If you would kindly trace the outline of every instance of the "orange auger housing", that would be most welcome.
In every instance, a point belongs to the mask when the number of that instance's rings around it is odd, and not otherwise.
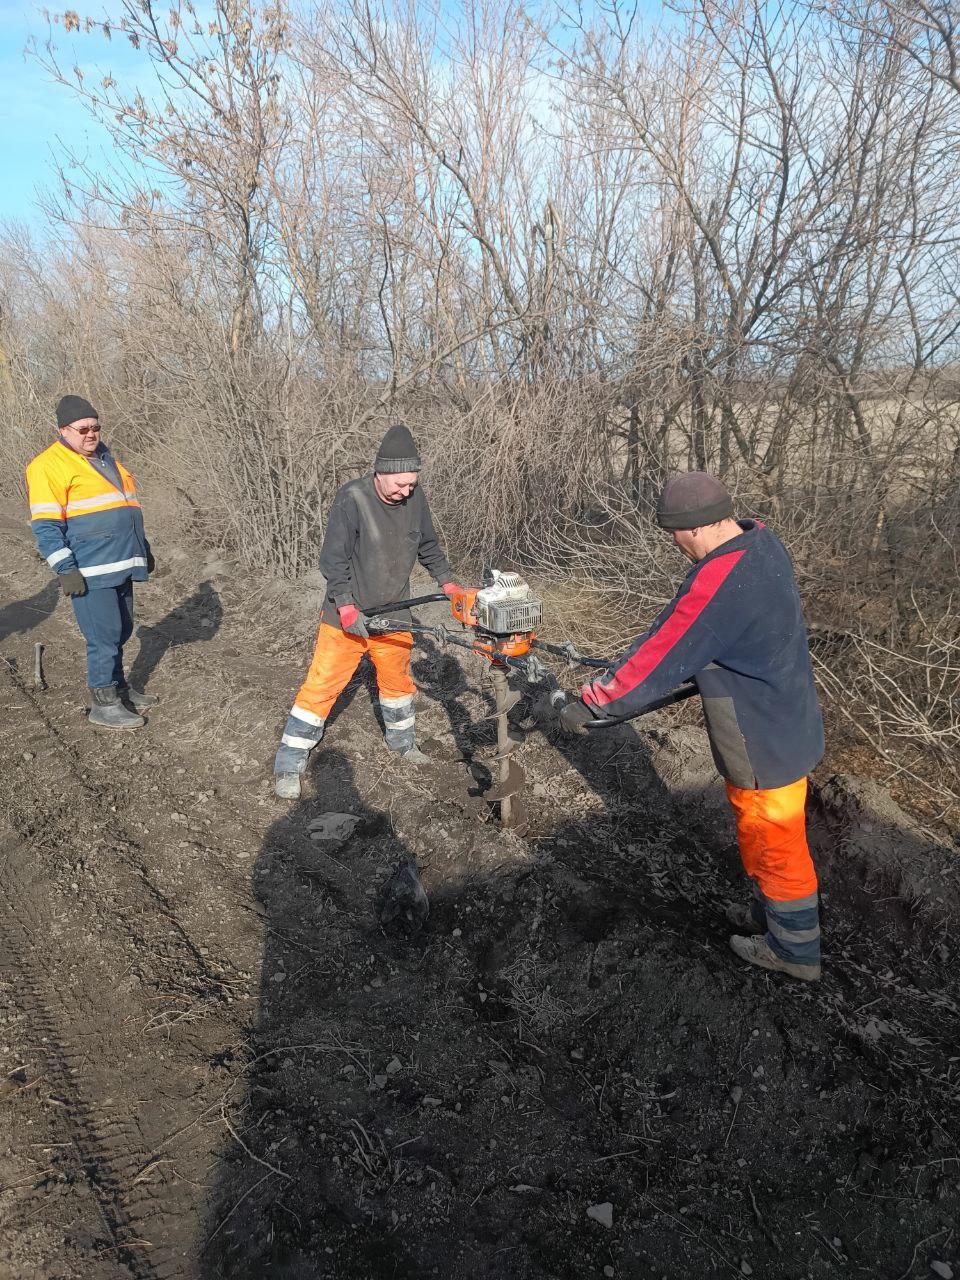
[[[453,593],[450,598],[453,617],[464,626],[476,627],[477,623],[475,606],[478,593],[478,589],[463,589]]]

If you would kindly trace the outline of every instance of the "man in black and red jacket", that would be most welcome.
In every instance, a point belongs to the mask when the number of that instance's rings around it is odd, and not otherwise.
[[[732,906],[727,915],[744,932],[729,939],[734,952],[750,963],[809,981],[820,977],[820,940],[816,875],[807,844],[804,811],[808,774],[824,754],[823,724],[813,677],[805,625],[791,561],[779,539],[758,520],[734,520],[731,496],[719,480],[703,472],[672,477],[658,498],[657,521],[693,565],[675,597],[649,628],[599,679],[582,687],[582,698],[566,705],[560,719],[566,731],[584,733],[591,718],[628,717],[692,677],[700,693],[713,755],[735,814],[740,849],[745,871],[754,880],[755,898],[751,907]]]

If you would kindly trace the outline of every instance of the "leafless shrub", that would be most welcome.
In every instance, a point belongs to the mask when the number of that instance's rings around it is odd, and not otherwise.
[[[679,564],[648,518],[657,489],[671,468],[710,467],[728,478],[742,511],[773,523],[793,551],[811,618],[845,640],[820,669],[824,689],[891,759],[945,762],[937,777],[953,778],[960,417],[954,369],[960,320],[955,17],[949,8],[884,0],[833,0],[774,11],[757,0],[696,0],[660,31],[614,0],[586,21],[547,5],[535,20],[512,0],[487,0],[458,10],[342,0],[328,7],[215,0],[202,21],[188,1],[116,0],[109,18],[59,15],[36,53],[63,88],[104,122],[116,145],[112,169],[63,156],[42,253],[18,227],[0,237],[0,399],[10,427],[14,472],[48,439],[53,400],[67,388],[90,395],[141,479],[153,524],[227,550],[242,563],[292,576],[315,564],[326,507],[340,482],[368,467],[380,431],[393,416],[413,423],[428,461],[424,476],[450,548],[467,560],[521,562],[563,600],[583,604],[577,639],[611,649],[630,637],[671,593]],[[145,69],[137,82],[68,65],[59,35],[77,29],[109,60],[108,35],[139,48]]]

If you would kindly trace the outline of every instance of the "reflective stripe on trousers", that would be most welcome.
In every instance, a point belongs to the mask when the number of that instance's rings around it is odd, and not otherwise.
[[[417,688],[410,675],[410,658],[414,640],[409,632],[396,632],[364,639],[344,632],[339,628],[321,622],[310,667],[289,715],[275,763],[275,772],[304,772],[309,752],[322,736],[324,724],[336,700],[349,682],[366,652],[374,665],[387,745],[394,750],[403,750],[415,743],[415,715],[412,700]]]
[[[727,794],[735,814],[739,847],[745,871],[755,882],[754,918],[766,929],[766,943],[782,958],[797,964],[817,964],[820,960],[820,935],[818,909],[817,877],[807,843],[804,808],[807,791],[807,779],[803,778],[785,787],[770,789],[743,789],[726,782]]]
[[[319,742],[323,736],[325,721],[295,704],[288,715],[281,741],[276,754],[274,770],[276,774],[291,773],[302,774],[306,767],[309,753]]]
[[[412,694],[396,697],[386,697],[381,694],[379,702],[384,723],[386,744],[392,750],[407,750],[415,745],[415,723],[414,700]]]

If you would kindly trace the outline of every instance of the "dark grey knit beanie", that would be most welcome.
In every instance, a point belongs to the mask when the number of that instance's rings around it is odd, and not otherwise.
[[[667,530],[683,530],[697,528],[716,523],[733,515],[733,504],[730,494],[721,481],[708,473],[696,471],[673,476],[665,485],[657,502],[656,519],[660,527]]]
[[[420,472],[422,464],[416,444],[406,424],[398,423],[388,429],[381,442],[374,463],[374,472],[382,474],[398,474],[408,472]]]
[[[77,421],[88,418],[100,419],[97,410],[85,399],[79,396],[71,395],[65,395],[59,401],[56,407],[56,419],[58,428],[68,426]]]

